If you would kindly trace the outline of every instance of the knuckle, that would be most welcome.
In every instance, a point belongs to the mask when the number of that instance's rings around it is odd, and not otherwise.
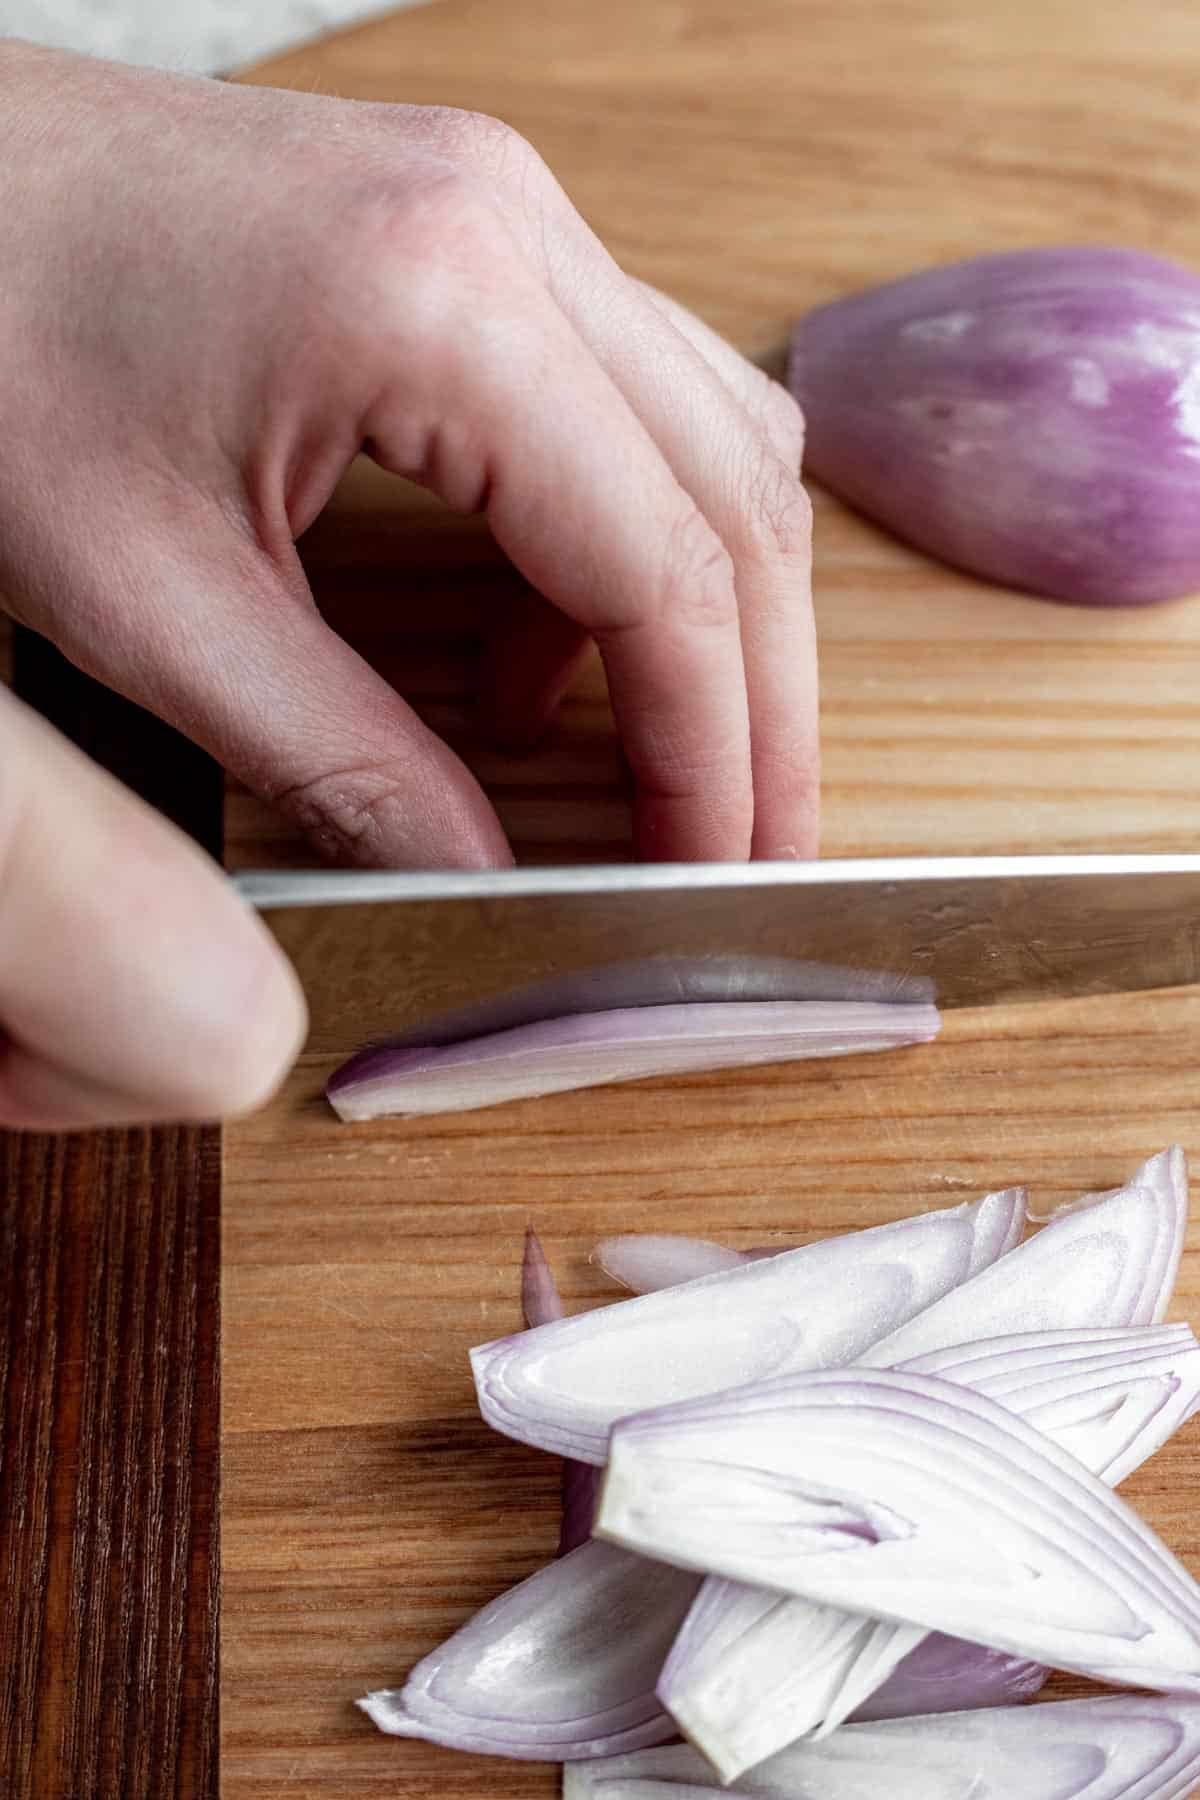
[[[402,262],[407,279],[424,268],[468,264],[477,256],[492,251],[500,223],[483,186],[469,171],[446,164],[430,166],[408,180],[398,193],[388,194],[381,224],[385,250]]]
[[[743,510],[750,548],[770,557],[807,562],[812,558],[813,516],[811,501],[797,474],[773,455],[765,455],[750,473],[747,481]]]
[[[329,860],[376,867],[381,860],[385,831],[385,814],[401,801],[400,784],[377,767],[367,764],[322,773],[298,784],[267,794],[268,798],[296,824]]]
[[[726,742],[714,743],[701,753],[691,741],[684,742],[677,736],[661,732],[647,736],[654,755],[641,786],[661,799],[684,800],[701,795],[714,796],[729,782],[730,769],[735,765],[736,746]],[[729,804],[735,807],[751,798],[748,778],[745,795],[735,795]]]
[[[541,166],[541,160],[527,139],[504,120],[488,114],[464,111],[456,114],[448,129],[450,141],[457,155],[492,181],[506,183],[523,180],[532,168]]]
[[[353,284],[354,308],[373,343],[380,334],[417,358],[436,355],[459,338],[461,326],[481,298],[493,294],[513,261],[511,240],[483,182],[469,171],[441,160],[409,173],[401,184],[385,183],[360,208],[353,239],[339,259],[336,279],[343,299]]]
[[[724,628],[737,619],[737,604],[733,560],[725,545],[698,507],[692,506],[681,514],[668,533],[664,548],[664,575],[671,613],[684,624]]]
[[[454,159],[477,179],[494,199],[495,207],[514,222],[519,240],[549,261],[554,234],[547,232],[547,217],[553,210],[558,185],[535,148],[514,128],[501,119],[486,114],[461,113],[454,127]]]

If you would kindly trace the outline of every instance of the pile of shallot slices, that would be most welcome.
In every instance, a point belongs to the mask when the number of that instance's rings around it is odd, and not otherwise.
[[[1153,1156],[1120,1191],[1082,1197],[1023,1243],[1027,1195],[1020,1189],[772,1255],[662,1237],[609,1239],[599,1257],[638,1296],[568,1319],[532,1233],[523,1268],[527,1330],[471,1353],[481,1413],[498,1432],[565,1458],[563,1540],[557,1560],[488,1606],[413,1670],[403,1688],[375,1693],[359,1703],[382,1730],[483,1754],[563,1763],[566,1800],[703,1800],[713,1789],[780,1800],[978,1800],[1003,1793],[1029,1800],[1170,1800],[1200,1782],[1200,1586],[1114,1490],[1200,1407],[1200,1348],[1189,1326],[1164,1324],[1187,1227],[1187,1174],[1181,1150]],[[1054,1668],[1130,1691],[1028,1706]]]

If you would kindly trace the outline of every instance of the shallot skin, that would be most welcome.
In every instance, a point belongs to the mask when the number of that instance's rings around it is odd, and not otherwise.
[[[1128,249],[1070,247],[991,255],[928,271],[825,305],[803,318],[793,333],[788,380],[807,417],[806,469],[831,491],[914,546],[976,575],[1038,596],[1081,604],[1127,606],[1170,600],[1200,589],[1200,277],[1172,263]]]

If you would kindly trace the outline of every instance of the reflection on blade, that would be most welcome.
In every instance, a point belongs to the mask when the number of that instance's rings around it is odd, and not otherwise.
[[[441,1046],[551,1019],[606,1011],[697,1003],[832,1001],[927,1002],[933,1000],[933,983],[928,977],[899,975],[777,957],[715,954],[696,957],[662,956],[569,971],[443,1014],[386,1038],[390,1048]]]

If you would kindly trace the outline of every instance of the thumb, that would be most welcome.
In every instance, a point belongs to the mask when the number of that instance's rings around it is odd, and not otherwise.
[[[164,1118],[203,1119],[249,1110],[269,1098],[300,1048],[305,1028],[305,1007],[295,976],[274,941],[201,852],[4,690],[0,690],[0,1125],[63,1128]]]

